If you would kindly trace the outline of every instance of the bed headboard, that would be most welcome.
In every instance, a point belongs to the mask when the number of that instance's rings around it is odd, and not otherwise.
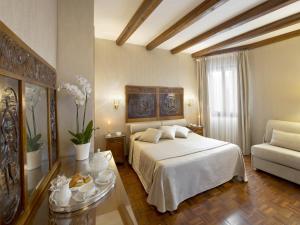
[[[126,98],[126,122],[139,122],[152,121],[171,120],[180,119],[184,118],[184,105],[183,101],[184,97],[184,89],[180,87],[169,87],[147,86],[132,86],[129,85],[125,86]]]
[[[183,126],[187,126],[187,123],[186,119],[180,119],[176,120],[169,120],[157,121],[145,122],[131,123],[127,123],[126,126],[127,134],[129,134],[129,136],[135,133],[143,131],[147,129],[148,128],[155,128],[157,129],[161,127],[159,126],[169,126],[176,125]]]

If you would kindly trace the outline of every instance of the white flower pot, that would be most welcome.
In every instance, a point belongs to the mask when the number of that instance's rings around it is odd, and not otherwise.
[[[90,144],[91,143],[85,143],[87,144],[74,145],[76,153],[76,160],[85,160],[89,158]]]
[[[42,157],[41,152],[41,150],[36,150],[38,151],[27,152],[27,170],[32,170],[37,168],[41,166]]]

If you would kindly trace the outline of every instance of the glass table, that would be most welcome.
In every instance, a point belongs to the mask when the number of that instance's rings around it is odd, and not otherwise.
[[[34,225],[47,225],[45,224],[54,225],[99,225],[97,224],[106,225],[137,225],[135,217],[127,195],[113,158],[110,161],[109,168],[115,171],[116,179],[116,183],[114,188],[102,199],[85,208],[72,213],[53,213],[49,208],[48,203],[48,199],[50,192],[48,191],[43,195],[41,203],[36,212],[30,220],[29,224]],[[74,157],[66,157],[61,159],[62,164],[59,171],[59,174],[63,174],[69,177],[78,172],[82,174],[87,174],[90,169],[89,166],[89,160],[81,161],[76,161]]]

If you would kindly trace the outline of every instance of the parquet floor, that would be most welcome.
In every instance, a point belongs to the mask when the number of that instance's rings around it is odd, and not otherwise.
[[[245,157],[246,166],[249,182],[245,183],[235,182],[231,181],[211,190],[207,191],[189,199],[180,204],[175,214],[165,213],[164,214],[157,212],[155,208],[147,204],[146,199],[147,196],[137,176],[131,167],[127,163],[118,167],[121,176],[131,202],[136,217],[140,225],[221,225],[300,225],[300,186],[260,171],[252,171],[250,164],[250,157]]]

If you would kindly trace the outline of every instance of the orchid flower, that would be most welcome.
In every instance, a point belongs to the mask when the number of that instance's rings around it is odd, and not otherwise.
[[[78,86],[74,84],[66,83],[62,84],[59,88],[58,90],[66,90],[68,94],[72,96],[76,105],[76,118],[77,134],[79,131],[79,120],[78,122],[79,107],[84,106],[84,112],[82,126],[82,131],[84,131],[85,125],[86,110],[87,105],[87,101],[91,94],[92,90],[91,85],[87,79],[81,76],[76,76],[79,85]]]

